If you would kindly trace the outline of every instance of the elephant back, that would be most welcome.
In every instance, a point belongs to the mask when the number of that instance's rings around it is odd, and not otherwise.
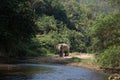
[[[69,47],[70,49],[69,45],[68,45],[64,43],[62,45],[61,43],[60,49],[64,51],[69,51]]]
[[[61,49],[61,45],[63,44],[57,44],[56,47],[57,50],[60,50]]]

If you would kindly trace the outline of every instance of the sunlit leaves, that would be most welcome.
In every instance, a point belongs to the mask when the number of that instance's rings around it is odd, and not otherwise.
[[[99,40],[100,45],[96,45],[96,46],[101,47],[102,50],[100,51],[104,51],[103,50],[108,48],[109,46],[114,45],[120,45],[120,39],[119,41],[120,33],[120,14],[115,14],[117,15],[111,15],[105,16],[103,15],[98,18],[93,25],[91,32],[91,35]]]
[[[36,23],[38,27],[38,33],[45,34],[53,30],[54,31],[58,30],[57,29],[57,23],[54,17],[55,16],[48,16],[44,15],[44,16],[38,18],[38,21],[37,19]]]
[[[120,58],[119,60],[120,54],[120,49],[119,51],[120,47],[120,46],[112,46],[110,47],[101,54],[100,55],[98,60],[101,65],[105,67],[120,67]]]

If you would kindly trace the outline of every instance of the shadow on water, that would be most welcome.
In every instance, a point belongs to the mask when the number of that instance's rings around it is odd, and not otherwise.
[[[107,80],[107,75],[103,73],[92,70],[87,69],[83,68],[74,67],[68,66],[53,65],[37,64],[17,64],[15,65],[13,66],[15,67],[9,67],[6,69],[0,69],[0,80]]]
[[[23,65],[25,66],[19,65],[15,65],[11,67],[9,66],[8,65],[7,69],[0,69],[0,74],[1,76],[4,75],[2,76],[7,75],[33,75],[39,73],[46,72],[44,71],[48,71],[52,70],[49,68],[38,66],[27,66]]]

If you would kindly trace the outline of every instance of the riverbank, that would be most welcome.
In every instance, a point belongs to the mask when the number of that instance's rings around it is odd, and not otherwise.
[[[65,57],[59,57],[59,55],[55,55],[46,57],[40,57],[30,58],[29,60],[29,58],[25,60],[23,60],[21,61],[26,63],[30,63],[45,64],[43,63],[47,64],[54,64],[59,65],[74,66],[81,67],[90,69],[100,71],[107,73],[120,73],[120,68],[104,68],[99,65],[96,61],[96,58],[94,54],[79,53],[71,53],[69,56]]]
[[[39,63],[45,64],[43,63],[48,64],[52,64],[61,65],[74,66],[87,68],[96,70],[100,70],[99,66],[94,63],[95,56],[92,54],[70,54],[69,56],[65,57],[59,57],[59,55],[55,55],[46,57],[37,57],[33,58],[21,59],[23,60],[19,59],[17,60],[15,59],[11,60],[13,59],[9,59],[7,60],[7,64],[4,64],[1,63],[0,66],[0,68],[6,68],[7,66],[12,67],[12,65],[10,64],[8,64],[9,62],[14,63],[15,63],[15,60],[18,64],[18,62],[23,63],[34,63],[41,64]],[[3,60],[3,63],[4,63],[5,60]],[[14,68],[14,65],[13,66]]]
[[[107,68],[108,69],[104,68],[101,68],[96,62],[95,55],[93,54],[88,54],[84,53],[86,54],[82,54],[78,53],[80,54],[70,54],[69,56],[65,57],[59,57],[59,55],[55,55],[46,57],[36,57],[32,58],[28,57],[30,58],[16,59],[9,59],[8,57],[7,62],[8,63],[4,63],[5,62],[7,61],[3,60],[3,62],[1,58],[1,60],[3,63],[1,63],[0,64],[0,70],[4,71],[6,70],[10,70],[20,68],[17,66],[13,64],[16,63],[26,63],[41,64],[53,64],[58,65],[73,66],[87,68],[93,70],[102,71],[100,72],[105,72],[105,73],[111,70],[119,71],[120,70],[112,69],[114,70]],[[113,76],[111,78],[111,76],[107,79],[112,80]],[[120,77],[120,75],[118,74],[119,76],[117,77]]]
[[[57,55],[52,56],[48,57],[37,57],[32,59],[28,59],[27,62],[26,60],[22,62],[25,62],[28,63],[26,62],[30,63],[40,63],[55,64],[60,65],[73,66],[82,67],[91,69],[96,70],[101,70],[99,66],[95,63],[95,58],[94,54],[70,54],[69,56],[65,57],[60,57]]]
[[[59,57],[59,55],[55,55],[46,57],[36,57],[32,58],[18,59],[10,59],[6,60],[9,61],[5,64],[4,65],[4,61],[3,59],[3,63],[0,64],[0,69],[13,68],[15,67],[13,63],[28,63],[43,64],[54,64],[59,65],[74,66],[81,67],[90,69],[100,71],[102,71],[106,73],[106,72],[111,70],[114,71],[119,71],[119,69],[115,70],[117,69],[112,69],[114,70],[107,68],[108,69],[104,68],[101,68],[97,63],[95,60],[96,60],[95,57],[95,55],[93,54],[79,53],[75,53],[73,54],[73,53],[68,56],[66,57]],[[8,64],[11,63],[13,64]]]

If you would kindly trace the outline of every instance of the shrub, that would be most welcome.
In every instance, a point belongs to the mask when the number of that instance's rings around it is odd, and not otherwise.
[[[120,49],[119,51],[120,47],[120,46],[112,46],[107,49],[102,53],[100,55],[98,59],[98,61],[102,66],[107,67],[120,67]]]
[[[100,15],[94,22],[91,29],[90,35],[92,40],[91,41],[92,46],[90,47],[92,48],[94,52],[100,52],[100,53],[105,50],[109,47],[115,45],[120,45],[120,37],[119,39],[120,33],[120,14],[112,14],[107,16],[103,15]]]

